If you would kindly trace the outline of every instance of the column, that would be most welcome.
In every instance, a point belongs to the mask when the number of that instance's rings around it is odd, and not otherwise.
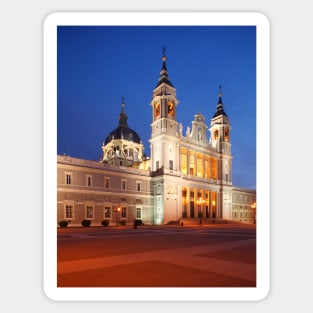
[[[187,217],[190,217],[190,187],[186,187],[187,191],[186,190],[187,198],[186,197],[187,204]]]
[[[208,191],[209,195],[209,218],[212,218],[212,191],[210,190]]]
[[[176,171],[182,172],[181,171],[181,157],[180,148],[178,144],[176,144],[176,157],[174,161],[175,162],[173,170]]]
[[[216,214],[217,218],[220,218],[221,217],[220,212],[220,192],[216,192]]]
[[[187,161],[186,162],[187,164],[186,165],[187,169],[186,174],[189,175],[190,173],[190,166],[189,162],[190,164],[189,159],[189,149],[186,148],[186,157]],[[189,188],[188,189],[189,191]]]
[[[195,163],[194,161],[195,165],[194,163],[195,168],[194,171],[194,176],[198,177],[198,153],[194,152],[194,157]]]

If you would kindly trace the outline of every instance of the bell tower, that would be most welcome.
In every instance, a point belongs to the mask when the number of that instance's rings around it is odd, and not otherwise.
[[[210,136],[210,143],[212,147],[216,149],[216,150],[220,155],[218,169],[219,167],[219,172],[218,176],[222,183],[232,184],[232,159],[231,150],[230,135],[231,127],[228,116],[224,110],[222,99],[221,85],[220,90],[218,96],[218,101],[216,111],[211,119]]]
[[[218,95],[219,97],[217,105],[216,111],[211,120],[210,134],[211,134],[211,142],[212,147],[216,148],[217,151],[226,154],[231,154],[230,133],[231,128],[228,116],[224,110],[223,105],[222,98],[221,85],[220,87],[220,91]]]
[[[178,101],[176,97],[176,90],[169,78],[166,63],[165,49],[163,49],[162,64],[162,68],[160,72],[160,76],[157,84],[153,91],[151,104],[152,108],[152,125],[151,123],[152,132],[150,141],[151,153],[151,163],[152,171],[157,171],[161,169],[174,170],[178,170],[178,156],[176,144],[177,144],[178,128],[178,123],[176,119],[176,116]]]

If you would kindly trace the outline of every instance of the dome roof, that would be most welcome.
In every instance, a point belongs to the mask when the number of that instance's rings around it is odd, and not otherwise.
[[[122,139],[134,142],[140,144],[142,143],[140,137],[137,133],[137,132],[131,129],[127,124],[127,120],[128,118],[126,114],[124,109],[125,105],[123,99],[121,112],[119,116],[119,124],[117,128],[110,132],[106,139],[104,144],[107,145],[110,141]]]
[[[140,136],[133,130],[126,125],[119,125],[118,127],[111,132],[110,132],[105,141],[105,145],[109,143],[111,140],[122,139],[135,142],[136,143],[140,144],[141,142]]]

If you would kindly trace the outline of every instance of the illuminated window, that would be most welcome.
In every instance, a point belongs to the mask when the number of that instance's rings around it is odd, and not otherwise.
[[[187,153],[186,149],[181,149],[181,170],[183,174],[187,174]]]
[[[229,139],[229,130],[227,127],[224,134],[225,141],[227,141],[228,143]]]
[[[141,208],[136,208],[136,217],[137,219],[141,219]]]
[[[104,212],[104,217],[107,218],[111,218],[111,208],[109,207],[105,207]]]
[[[203,177],[203,156],[200,154],[198,154],[197,159],[197,176],[199,177]]]
[[[160,116],[160,103],[156,103],[155,106],[155,116],[156,118]]]
[[[210,178],[210,167],[209,158],[207,155],[205,158],[205,176],[206,178]]]
[[[169,116],[173,116],[174,112],[174,107],[173,103],[169,102],[168,103],[168,114]]]
[[[65,212],[65,217],[68,219],[73,218],[73,206],[71,205],[66,205]]]
[[[214,135],[214,139],[217,140],[218,138],[218,130],[215,130]]]
[[[91,206],[87,206],[86,209],[86,217],[89,218],[93,218],[93,207]]]
[[[211,160],[212,172],[211,170],[212,176],[213,179],[217,179],[216,174],[217,170],[216,166],[217,168],[217,163],[215,158],[212,158]]]
[[[195,170],[195,159],[194,152],[190,152],[189,155],[189,173],[192,175],[196,174],[195,173],[194,168]]]

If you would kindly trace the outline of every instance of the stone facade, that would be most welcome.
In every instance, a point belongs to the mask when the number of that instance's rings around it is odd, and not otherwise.
[[[90,219],[92,226],[100,226],[104,219],[109,221],[111,226],[121,223],[132,225],[137,218],[147,224],[190,223],[208,223],[233,221],[255,223],[256,191],[232,186],[231,124],[223,106],[221,89],[218,96],[216,111],[210,121],[210,126],[206,125],[204,116],[200,113],[195,114],[191,129],[187,128],[183,135],[183,125],[176,120],[178,102],[175,89],[168,76],[165,56],[163,56],[159,81],[153,92],[151,104],[152,110],[152,132],[150,140],[151,158],[143,156],[143,146],[138,134],[128,127],[124,99],[122,105],[118,127],[110,133],[102,145],[103,157],[100,162],[84,160],[64,155],[57,156],[57,223],[62,220],[68,220],[70,225],[81,225],[82,219]]]

